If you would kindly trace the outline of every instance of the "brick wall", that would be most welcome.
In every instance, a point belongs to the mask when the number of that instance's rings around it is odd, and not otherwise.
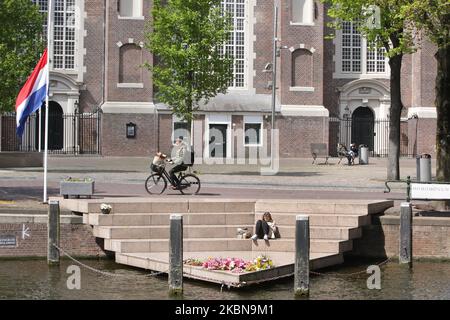
[[[328,118],[322,117],[279,117],[276,121],[277,128],[279,128],[280,150],[279,150],[281,158],[297,157],[311,157],[310,143],[328,143]]]
[[[11,235],[16,235],[17,247],[0,247],[0,257],[47,257],[47,225],[38,223],[29,223],[25,225],[29,230],[27,231],[30,236],[23,240],[21,239],[22,228],[23,224],[0,224],[0,236]],[[71,255],[78,256],[105,256],[103,249],[103,239],[95,238],[92,234],[92,230],[90,226],[79,224],[61,224],[60,237],[60,247],[66,251]]]
[[[399,217],[380,217],[378,224],[363,227],[363,231],[362,238],[354,240],[353,245],[352,255],[371,257],[398,257],[399,249]],[[450,221],[445,219],[422,217],[413,217],[413,257],[450,258]]]
[[[155,121],[155,118],[153,114],[116,114],[104,113],[102,116],[101,144],[102,148],[102,155],[107,156],[147,156],[152,155],[156,152],[157,146],[157,139],[158,133]],[[136,138],[126,138],[126,124],[130,122],[136,124]]]
[[[419,117],[417,127],[418,125],[417,132],[417,150],[418,154],[425,153],[431,154],[434,159],[436,156],[436,125],[437,127],[436,119],[420,119]]]
[[[102,101],[103,89],[103,76],[104,54],[104,40],[103,25],[104,21],[103,14],[104,10],[103,1],[93,0],[85,0],[85,7],[86,17],[84,21],[85,25],[86,35],[84,39],[84,43],[86,51],[84,58],[84,64],[85,68],[84,79],[85,90],[80,91],[80,107],[82,111],[89,112],[100,105]]]

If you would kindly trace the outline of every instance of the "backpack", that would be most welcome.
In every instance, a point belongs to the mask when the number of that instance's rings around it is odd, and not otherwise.
[[[195,154],[193,150],[193,146],[190,147],[192,148],[186,149],[186,150],[183,161],[184,165],[189,166],[193,166],[194,162]]]

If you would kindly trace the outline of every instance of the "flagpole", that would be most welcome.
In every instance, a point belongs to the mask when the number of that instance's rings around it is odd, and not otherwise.
[[[39,130],[38,137],[38,150],[40,154],[42,150],[41,142],[42,138],[42,118],[41,120],[42,115],[41,108],[37,110],[38,116],[37,118],[39,122],[38,125]]]
[[[47,88],[45,112],[45,136],[44,149],[45,147],[44,154],[44,186],[43,199],[43,203],[47,203],[48,198],[47,191],[47,180],[48,158],[48,127],[49,107],[50,75],[50,63],[51,49],[50,51],[51,45],[52,15],[52,11],[53,7],[52,4],[52,0],[48,0],[48,9],[47,32],[47,70],[48,74],[47,75],[47,82],[46,84]]]

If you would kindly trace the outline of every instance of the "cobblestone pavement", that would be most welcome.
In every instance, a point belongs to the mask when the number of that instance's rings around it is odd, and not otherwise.
[[[261,175],[260,170],[264,166],[252,164],[195,164],[193,170],[199,174],[202,184],[201,197],[254,198],[355,199],[393,199],[399,202],[405,198],[405,183],[392,183],[392,192],[388,194],[383,193],[386,176],[386,159],[370,158],[369,164],[348,166],[343,162],[338,165],[338,159],[329,159],[330,164],[312,164],[310,159],[281,159],[278,174],[271,176]],[[67,177],[92,177],[95,181],[95,193],[96,197],[117,196],[147,196],[143,184],[149,173],[150,159],[141,157],[71,157],[53,156],[49,158],[48,174],[49,196],[59,195],[59,181]],[[9,201],[13,201],[21,206],[40,207],[37,203],[42,200],[43,168],[13,168],[11,169],[0,169],[0,202],[0,207],[14,206]],[[407,175],[415,177],[415,159],[401,159],[401,178],[405,179]],[[180,196],[179,192],[170,190],[163,195],[169,197]],[[433,161],[432,168],[436,168]]]

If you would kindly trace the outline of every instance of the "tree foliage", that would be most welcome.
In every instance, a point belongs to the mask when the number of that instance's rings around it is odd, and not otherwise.
[[[450,2],[447,0],[415,0],[413,4],[408,8],[406,8],[405,13],[418,29],[424,32],[428,38],[437,46],[437,51],[435,55],[437,62],[436,89],[436,96],[435,103],[437,114],[436,147],[437,155],[437,162],[436,175],[438,180],[446,181],[450,181]]]
[[[209,99],[220,93],[225,93],[232,78],[231,66],[232,62],[231,57],[223,57],[221,48],[227,40],[231,25],[229,19],[221,13],[220,0],[156,0],[154,4],[151,21],[146,32],[146,47],[154,54],[154,64],[146,63],[152,74],[153,82],[156,89],[156,96],[158,100],[168,105],[176,115],[189,121],[193,119],[193,111],[197,110],[201,101],[207,103]]]
[[[15,101],[18,93],[35,66],[43,52],[44,44],[42,39],[43,25],[42,17],[37,6],[29,0],[0,0],[0,21],[1,21],[0,34],[0,111],[14,111]]]
[[[372,46],[383,47],[386,49],[386,54],[389,58],[390,72],[390,82],[391,104],[389,117],[390,121],[389,130],[389,151],[387,173],[387,178],[398,180],[400,177],[399,159],[400,155],[400,118],[403,105],[401,98],[401,68],[403,55],[414,52],[417,48],[415,44],[415,39],[418,34],[415,30],[413,25],[407,18],[405,12],[405,8],[409,8],[411,4],[414,0],[322,0],[330,6],[327,14],[335,20],[331,23],[331,27],[340,28],[342,21],[346,21],[359,22],[359,30],[362,36],[366,37],[368,41]],[[373,12],[370,9],[372,5],[378,9],[379,17],[373,16]],[[374,18],[377,20],[374,24],[368,23],[368,19]]]

